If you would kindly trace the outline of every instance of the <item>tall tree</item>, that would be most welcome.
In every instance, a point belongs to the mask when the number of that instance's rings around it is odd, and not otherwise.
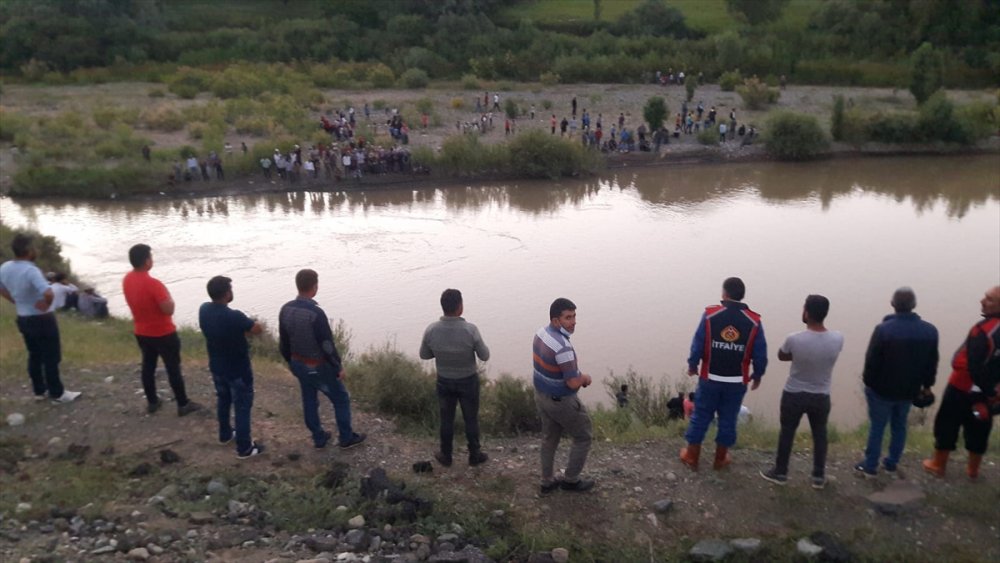
[[[663,98],[658,96],[649,98],[643,109],[643,117],[649,125],[651,130],[654,131],[660,128],[665,120],[669,110]]]
[[[726,5],[729,12],[735,17],[755,26],[775,20],[777,20],[790,0],[726,0]]]
[[[942,54],[926,41],[914,52],[911,61],[911,73],[910,90],[920,105],[927,100],[936,92],[943,87],[944,62]]]

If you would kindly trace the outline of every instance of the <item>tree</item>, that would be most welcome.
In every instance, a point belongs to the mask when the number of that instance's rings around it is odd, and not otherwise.
[[[726,5],[729,12],[736,18],[746,22],[753,26],[777,20],[790,0],[726,0]]]
[[[633,9],[623,14],[616,23],[616,27],[618,35],[645,36],[663,36],[686,37],[689,33],[683,14],[678,9],[668,5],[662,0],[645,0]]]
[[[668,108],[664,99],[658,96],[652,97],[648,100],[643,109],[643,116],[652,131],[659,129],[662,125],[668,113]]]
[[[602,0],[593,0],[593,16],[595,21],[600,21],[602,13]]]
[[[913,54],[911,61],[911,73],[910,90],[919,105],[923,103],[943,86],[944,63],[942,54],[934,49],[930,43],[924,42]]]
[[[829,146],[829,142],[817,119],[811,115],[788,112],[779,112],[771,117],[767,123],[764,135],[765,147],[768,153],[780,160],[803,160],[816,157]]]
[[[833,109],[831,120],[831,135],[835,141],[840,141],[844,140],[844,126],[845,100],[842,95],[835,95]]]

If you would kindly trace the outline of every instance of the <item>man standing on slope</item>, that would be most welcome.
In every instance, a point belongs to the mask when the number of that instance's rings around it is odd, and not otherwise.
[[[735,444],[737,436],[736,428],[739,411],[749,382],[751,390],[758,389],[767,365],[766,341],[760,315],[750,310],[742,301],[745,294],[745,285],[739,277],[729,277],[723,283],[721,304],[706,308],[693,338],[688,363],[690,376],[700,376],[695,399],[695,409],[685,436],[688,445],[680,451],[680,460],[693,470],[698,469],[702,441],[714,416],[718,414],[715,457],[713,468],[719,470],[730,464],[729,448]]]

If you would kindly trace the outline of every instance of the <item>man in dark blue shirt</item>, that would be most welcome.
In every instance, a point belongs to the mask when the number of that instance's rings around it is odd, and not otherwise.
[[[259,334],[264,330],[261,324],[248,317],[241,311],[229,308],[228,304],[233,300],[232,279],[222,276],[215,276],[207,283],[207,291],[212,301],[202,304],[199,313],[199,325],[205,337],[209,360],[209,365],[217,395],[217,414],[219,425],[219,441],[224,444],[235,439],[238,458],[243,459],[261,454],[265,446],[251,439],[250,416],[254,396],[253,377],[246,333]],[[230,421],[230,409],[234,410],[235,432]]]
[[[298,297],[282,306],[279,315],[280,352],[300,384],[305,424],[310,431],[316,449],[325,447],[332,435],[323,429],[318,412],[318,391],[326,395],[333,405],[339,434],[338,443],[343,450],[363,443],[367,436],[352,431],[350,397],[343,381],[345,373],[326,314],[313,299],[318,291],[318,274],[312,269],[302,269],[295,276]]]

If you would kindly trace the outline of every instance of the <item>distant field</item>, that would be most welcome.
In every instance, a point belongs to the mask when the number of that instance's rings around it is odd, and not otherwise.
[[[593,0],[537,0],[521,3],[508,9],[505,15],[515,20],[526,17],[538,23],[551,22],[589,20],[593,18]],[[681,10],[689,27],[709,34],[718,32],[734,26],[736,22],[727,11],[724,0],[667,0],[667,4]],[[783,17],[783,21],[796,27],[805,26],[811,13],[820,5],[821,0],[791,0]],[[602,5],[602,21],[613,21],[639,4],[641,0],[603,0]]]

